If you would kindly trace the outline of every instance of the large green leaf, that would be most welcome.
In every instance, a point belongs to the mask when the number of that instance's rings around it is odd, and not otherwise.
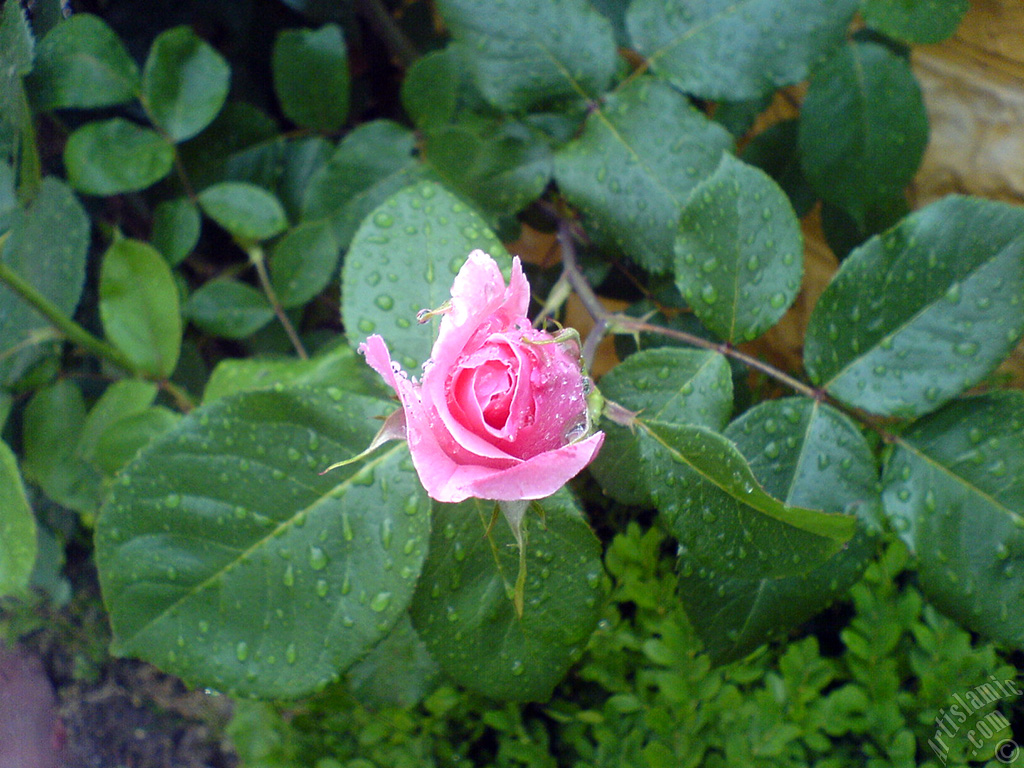
[[[695,565],[691,553],[680,553],[680,589],[687,613],[711,657],[719,663],[742,657],[765,641],[779,636],[812,616],[849,588],[859,577],[875,547],[866,532],[880,530],[881,509],[877,463],[864,436],[847,417],[827,405],[807,399],[790,398],[763,402],[729,425],[725,433],[749,460],[751,469],[769,493],[788,504],[855,516],[863,525],[849,544],[821,565],[805,574],[781,578],[733,578],[719,571]]]
[[[13,213],[10,233],[0,252],[2,263],[27,281],[65,315],[74,315],[84,285],[86,256],[89,244],[89,219],[72,192],[59,180],[48,178],[43,181],[38,193],[27,208]],[[46,351],[53,349],[54,336],[49,322],[0,281],[0,385],[12,384]]]
[[[100,275],[100,314],[107,338],[130,358],[139,369],[158,378],[168,378],[176,367],[181,346],[182,328],[177,289],[169,265],[153,247],[140,241],[117,238],[104,254]]]
[[[509,266],[509,256],[494,234],[471,208],[438,184],[425,181],[401,191],[388,199],[364,220],[353,240],[343,268],[342,295],[342,317],[350,343],[355,347],[373,333],[380,333],[388,343],[396,360],[409,369],[414,369],[428,359],[439,326],[436,317],[428,328],[417,324],[416,315],[420,310],[438,308],[449,299],[452,281],[471,251],[478,248],[490,254],[504,268]]]
[[[725,426],[733,407],[731,378],[727,361],[719,353],[667,347],[636,352],[601,378],[600,387],[603,398],[640,414],[645,421],[670,424],[697,424],[716,430]],[[621,503],[634,504],[650,504],[650,497],[638,468],[641,459],[640,434],[634,429],[616,424],[605,418],[601,424],[606,436],[604,445],[590,468],[604,491]]]
[[[599,542],[588,527],[572,495],[564,489],[553,496],[530,504],[526,519],[527,534],[525,604],[522,618],[517,618],[511,597],[519,566],[516,546],[509,525],[498,519],[488,537],[484,535],[496,503],[474,498],[456,505],[436,504],[428,558],[411,607],[413,622],[427,648],[446,674],[469,689],[499,700],[544,701],[582,651],[599,618],[602,574]]]
[[[58,24],[44,36],[37,46],[35,64],[26,85],[35,108],[42,110],[65,108],[99,108],[123,103],[139,96],[140,81],[138,68],[116,33],[100,17],[79,12]]]
[[[204,403],[238,392],[298,385],[332,387],[356,393],[386,396],[388,393],[377,374],[370,369],[354,351],[344,343],[338,343],[331,349],[304,360],[293,358],[228,358],[217,364],[202,395]]]
[[[408,605],[425,556],[429,531],[428,503],[403,444],[390,447],[361,462],[322,475],[318,472],[334,461],[362,452],[378,428],[372,417],[389,411],[387,402],[326,390],[296,388],[225,396],[194,411],[123,470],[100,517],[96,535],[97,564],[118,652],[141,656],[192,682],[239,694],[279,697],[299,696],[331,680],[383,638]]]
[[[913,214],[882,235],[873,238],[849,255],[813,310],[806,337],[805,364],[812,379],[841,400],[874,413],[912,418],[930,412],[983,379],[1012,351],[1024,332],[1024,210],[1010,205],[970,198],[948,197]]]
[[[606,89],[615,71],[616,47],[611,24],[584,0],[439,0],[438,7],[459,46],[461,55],[477,88],[491,104],[505,111],[525,110],[540,103],[568,97],[596,97]]]
[[[862,222],[874,203],[894,197],[908,184],[919,166],[928,138],[928,121],[921,92],[907,61],[880,44],[853,40],[814,72],[801,111],[799,142],[803,167],[808,180],[822,198],[842,208]]]
[[[163,32],[154,40],[143,71],[142,90],[142,102],[154,124],[160,127],[172,141],[179,142],[194,136],[211,123],[223,106],[230,86],[230,67],[224,58],[186,26],[178,26]]]
[[[782,316],[795,299],[801,285],[803,241],[799,222],[785,194],[767,174],[726,154],[715,172],[697,186],[684,206],[675,243],[675,280],[687,302],[704,325],[726,341],[737,343],[752,340],[773,326]]]
[[[0,598],[12,595],[19,595],[26,591],[36,558],[37,547],[35,518],[28,502],[15,456],[6,443],[0,440]]]
[[[172,170],[174,159],[174,148],[153,130],[141,127],[122,118],[87,123],[70,134],[64,150],[64,159],[69,181],[74,188],[86,194],[107,196],[145,189],[166,176]]]
[[[360,222],[388,197],[416,180],[419,167],[414,158],[415,135],[406,128],[390,121],[380,120],[361,125],[345,137],[327,164],[311,178],[303,203],[302,217],[305,221],[325,219],[332,223],[340,248],[347,248]]]
[[[684,91],[705,98],[737,101],[751,99],[804,79],[810,68],[841,42],[858,4],[858,0],[708,0],[698,3],[679,0],[634,0],[627,13],[627,25],[634,47],[647,58],[651,68]]]
[[[568,200],[590,217],[591,231],[605,242],[616,245],[650,271],[665,272],[671,269],[677,224],[685,200],[694,187],[716,168],[723,152],[732,148],[732,138],[724,128],[706,118],[668,84],[649,77],[641,77],[609,96],[587,118],[582,135],[556,153],[555,179]]]
[[[891,37],[913,44],[931,44],[940,42],[951,36],[970,7],[970,0],[901,0],[897,2],[890,0],[861,0],[861,13],[867,25]]]
[[[1024,393],[999,392],[956,401],[916,424],[900,437],[887,462],[883,479],[885,511],[893,525],[916,554],[919,585],[934,604],[966,626],[1017,648],[1024,648],[1024,432]]]
[[[349,109],[349,73],[346,44],[339,25],[331,24],[316,30],[289,29],[279,32],[273,48],[272,63],[274,87],[283,112],[291,120],[298,125],[326,133],[337,131],[344,125]]]
[[[645,423],[640,416],[637,427],[641,432],[641,469],[651,497],[682,549],[691,555],[695,563],[732,578],[753,579],[799,575],[826,562],[853,535],[856,526],[853,517],[809,509],[785,503],[770,496],[758,482],[749,465],[732,442],[702,425]]]

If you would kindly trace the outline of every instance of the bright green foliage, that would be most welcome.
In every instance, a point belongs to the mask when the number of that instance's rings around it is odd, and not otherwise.
[[[197,134],[213,120],[224,104],[230,84],[230,68],[226,61],[188,27],[179,26],[161,33],[152,44],[143,73],[141,101],[153,122],[174,142],[180,142]]]
[[[32,510],[29,505],[19,471],[16,457],[6,443],[0,440],[0,598],[25,593],[36,558],[36,525]]]
[[[332,391],[293,389],[277,392],[252,392],[223,397],[195,411],[147,448],[123,471],[102,514],[97,532],[97,554],[118,650],[159,658],[163,667],[187,677],[209,680],[223,690],[295,697],[325,683],[367,651],[389,629],[407,605],[426,552],[428,525],[427,504],[403,445],[392,446],[362,462],[321,476],[320,470],[336,460],[360,452],[373,436],[373,422],[358,417],[387,411],[386,403]],[[262,618],[253,621],[254,605]]]
[[[451,283],[471,250],[480,249],[494,257],[503,267],[509,265],[509,257],[494,234],[471,208],[436,183],[427,181],[408,188],[390,198],[366,218],[354,238],[345,262],[343,278],[342,315],[351,345],[355,347],[373,333],[384,334],[395,359],[408,369],[414,369],[428,359],[439,321],[432,319],[433,334],[417,323],[417,312],[439,308],[450,296]]]
[[[706,98],[738,101],[751,99],[804,79],[812,66],[818,63],[840,42],[856,8],[857,0],[736,0],[710,0],[698,4],[660,0],[634,0],[627,14],[627,25],[636,49],[645,56],[651,68],[682,90]]]
[[[451,678],[470,689],[499,700],[545,701],[571,664],[578,659],[597,622],[602,595],[599,546],[570,493],[564,491],[529,506],[524,525],[527,551],[524,617],[517,618],[511,598],[518,571],[518,558],[511,528],[499,519],[485,536],[496,508],[494,503],[475,498],[456,505],[435,505],[429,553],[411,608],[413,624],[434,659]]]
[[[262,293],[250,285],[233,280],[225,279],[209,281],[190,295],[183,308],[184,317],[208,333],[227,338],[246,338],[270,322],[274,314],[272,307]]]
[[[702,115],[680,93],[662,81],[647,77],[641,77],[609,96],[586,120],[582,135],[556,153],[555,178],[565,197],[591,218],[594,233],[653,272],[668,272],[673,262],[673,249],[680,212],[689,192],[718,166],[723,151],[730,149],[733,141],[725,130]]]
[[[274,46],[272,64],[275,90],[285,115],[296,124],[326,133],[337,131],[345,122],[349,107],[349,77],[347,51],[341,29],[332,23],[317,30],[284,30],[278,36]]]
[[[606,398],[642,415],[645,423],[694,424],[717,430],[724,428],[732,409],[732,387],[727,360],[714,352],[660,348],[640,352],[629,357],[601,380],[601,391]],[[605,445],[592,466],[592,471],[606,493],[625,504],[650,503],[646,487],[636,467],[640,464],[640,436],[634,429],[616,424],[605,418],[601,425],[606,434]]]
[[[861,13],[868,26],[889,36],[909,43],[924,44],[941,42],[953,34],[970,6],[969,0],[902,0],[896,3],[891,0],[861,0]]]
[[[884,479],[884,506],[895,527],[917,556],[922,590],[938,607],[967,626],[1016,647],[1024,641],[1024,620],[1012,607],[1022,591],[1020,565],[1024,544],[1024,397],[1020,392],[1003,392],[957,400],[911,428],[900,439],[887,461]]]
[[[111,106],[129,101],[137,97],[140,91],[140,78],[137,65],[131,58],[117,34],[99,17],[84,13],[74,15],[54,27],[38,42],[33,70],[29,80],[34,106],[44,110],[66,108],[84,109]]]
[[[608,86],[615,67],[615,45],[611,25],[584,0],[439,0],[439,9],[457,41],[459,51],[477,88],[491,104],[500,109],[515,111],[558,99],[597,96]]]
[[[746,165],[729,155],[723,155],[721,163],[713,174],[696,186],[682,211],[675,246],[675,275],[680,291],[699,319],[718,336],[730,342],[751,341],[776,324],[796,297],[801,282],[803,240],[798,222],[784,192],[762,171]]]
[[[812,379],[841,400],[874,413],[911,417],[925,414],[984,379],[1017,344],[1024,333],[1024,212],[1014,206],[974,199],[949,197],[905,218],[901,223],[851,254],[820,299],[812,315],[806,339],[805,362]]]
[[[875,546],[868,533],[877,534],[881,525],[881,508],[877,484],[877,465],[867,441],[848,418],[828,406],[805,399],[793,398],[763,402],[736,420],[724,431],[749,461],[755,476],[772,495],[790,504],[857,516],[861,527],[849,544],[813,571],[786,578],[741,579],[700,565],[700,559],[688,553],[680,554],[680,593],[689,615],[710,656],[717,662],[740,659],[769,637],[780,637],[790,628],[810,618],[835,599],[843,595],[860,576]]]
[[[64,161],[71,185],[78,191],[91,195],[111,195],[145,189],[166,176],[171,171],[175,150],[158,133],[121,118],[107,120],[89,123],[74,131],[68,139],[64,152]]]
[[[920,89],[906,61],[879,43],[852,41],[814,72],[802,109],[799,140],[804,172],[817,193],[825,200],[842,208],[858,221],[863,222],[873,204],[893,197],[907,185],[917,170],[928,139],[928,122]]]
[[[175,370],[180,350],[182,326],[177,289],[166,261],[149,244],[119,237],[103,255],[100,277],[100,313],[107,338],[125,353],[140,370],[159,378],[168,377]]]
[[[26,208],[9,212],[7,238],[0,248],[0,261],[28,282],[62,312],[69,315],[75,312],[84,286],[86,258],[89,241],[89,221],[83,208],[66,185],[56,179],[48,178],[43,182],[37,195]],[[8,288],[0,283],[0,384],[11,385],[45,353],[53,349],[53,337],[47,322]]]

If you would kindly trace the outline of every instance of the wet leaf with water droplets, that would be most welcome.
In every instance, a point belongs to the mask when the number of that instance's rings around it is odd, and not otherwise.
[[[518,570],[518,552],[509,526],[500,521],[493,527],[490,538],[483,536],[493,511],[493,502],[475,499],[457,504],[436,504],[428,558],[410,610],[415,628],[444,672],[457,682],[477,692],[499,700],[545,701],[575,659],[574,652],[586,643],[597,622],[602,598],[600,546],[571,493],[564,489],[547,499],[531,502],[526,515],[527,559],[524,613],[517,619],[511,597]]]
[[[725,432],[749,461],[751,470],[769,493],[789,504],[855,516],[861,525],[849,544],[820,565],[804,574],[775,579],[767,577],[744,578],[736,577],[734,562],[757,557],[758,542],[754,540],[717,553],[721,561],[713,567],[692,567],[698,560],[688,552],[680,555],[680,592],[688,614],[711,657],[720,664],[743,656],[767,640],[780,635],[814,615],[855,583],[875,548],[867,532],[880,530],[881,505],[877,483],[878,468],[870,447],[854,423],[835,409],[808,399],[790,398],[763,402],[729,425]]]
[[[892,525],[917,555],[917,580],[924,594],[940,609],[969,628],[1017,648],[1024,648],[1024,392],[1007,391],[956,400],[913,426],[901,436],[886,463],[883,479],[883,504]]]
[[[321,476],[318,472],[335,460],[360,453],[377,429],[371,415],[385,415],[393,408],[388,402],[345,393],[336,399],[320,388],[284,388],[227,395],[192,412],[169,432],[157,439],[123,470],[101,514],[96,535],[97,566],[119,651],[143,657],[197,685],[209,685],[228,692],[277,698],[302,695],[327,682],[367,652],[384,635],[407,607],[425,555],[429,531],[427,499],[414,472],[403,467],[408,455],[404,444],[391,444],[362,461]],[[382,545],[380,530],[388,527],[390,546]],[[409,498],[419,499],[415,514],[408,514]]]
[[[1024,333],[1024,214],[1020,207],[984,200],[952,196],[919,210],[882,235],[873,238],[850,254],[819,300],[812,313],[806,337],[805,362],[810,378],[842,401],[874,413],[913,418],[933,411],[985,378],[1010,353]],[[908,270],[921,270],[914,280],[904,279]]]
[[[799,223],[785,194],[767,174],[726,154],[713,174],[696,186],[683,208],[675,241],[675,277],[680,291],[702,323],[723,339],[735,343],[750,341],[765,332],[779,320],[796,297],[803,272],[803,240]]]

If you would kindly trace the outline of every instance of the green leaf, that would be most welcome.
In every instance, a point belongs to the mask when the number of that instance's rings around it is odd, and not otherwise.
[[[15,455],[4,441],[0,441],[0,598],[23,593],[27,590],[35,562],[37,550],[35,517],[28,502]]]
[[[604,242],[616,245],[650,272],[666,272],[670,270],[678,220],[683,205],[694,186],[715,169],[723,153],[732,147],[732,139],[727,131],[692,107],[686,98],[667,84],[649,77],[639,77],[619,91],[611,94],[588,116],[581,136],[556,153],[555,178],[561,191],[592,220],[590,231]]]
[[[119,471],[142,449],[156,438],[174,428],[180,419],[180,414],[161,406],[154,406],[132,414],[124,416],[108,426],[99,434],[92,463],[109,478]]]
[[[542,103],[575,96],[587,98],[599,95],[607,88],[615,71],[617,55],[612,25],[584,0],[440,0],[438,8],[459,46],[460,53],[477,88],[492,105],[506,111],[524,110]]]
[[[25,408],[23,431],[23,457],[22,468],[26,479],[39,486],[48,497],[64,506],[82,513],[91,514],[98,508],[101,489],[99,474],[78,454],[77,447],[86,419],[86,406],[79,386],[67,379],[63,379],[36,392]]]
[[[415,369],[429,357],[438,326],[436,317],[428,327],[418,324],[415,317],[420,310],[438,308],[449,299],[452,280],[472,250],[481,249],[495,258],[503,269],[510,267],[509,256],[497,238],[474,211],[440,185],[426,181],[397,192],[365,219],[354,237],[343,267],[342,294],[342,317],[349,341],[354,348],[374,332],[384,336],[396,360],[408,369]]]
[[[730,343],[740,343],[754,339],[778,322],[796,297],[800,288],[803,268],[803,241],[800,225],[784,192],[764,172],[725,154],[715,172],[695,187],[683,209],[675,244],[675,268],[676,282],[684,298],[704,325]]]
[[[31,284],[67,317],[73,315],[80,299],[85,279],[85,268],[90,232],[89,218],[70,189],[55,178],[46,178],[26,210],[13,213],[10,233],[0,252],[0,261]],[[58,347],[51,324],[0,281],[0,385],[12,385],[45,353]]]
[[[312,179],[326,165],[334,151],[334,145],[320,136],[310,136],[288,141],[283,147],[283,166],[275,190],[291,221],[301,220],[303,201]]]
[[[100,17],[84,13],[77,13],[58,24],[45,35],[37,46],[35,64],[26,85],[35,109],[46,110],[69,108],[89,109],[119,105],[140,95],[140,80],[138,68],[118,36]]]
[[[530,503],[526,523],[528,533],[525,607],[522,619],[517,618],[511,597],[519,566],[517,550],[509,526],[499,519],[488,537],[483,536],[494,510],[494,502],[471,499],[456,505],[435,504],[429,554],[411,606],[412,621],[431,654],[450,678],[474,691],[498,700],[544,701],[582,651],[599,618],[602,574],[599,543],[589,528],[573,496],[564,489],[551,497]]]
[[[284,231],[288,224],[286,215],[280,203],[274,195],[263,188],[244,182],[223,182],[209,187],[199,194],[198,200],[203,212],[236,238],[243,241],[256,241],[268,239]]]
[[[969,0],[903,0],[896,2],[889,0],[861,0],[861,13],[867,26],[893,38],[912,44],[932,44],[940,42],[953,35],[970,6]]]
[[[174,148],[153,130],[141,127],[122,118],[88,123],[75,130],[69,137],[64,150],[64,159],[69,181],[74,188],[86,194],[106,196],[145,189],[166,176],[173,168]]]
[[[21,78],[32,71],[35,43],[23,9],[20,3],[5,4],[0,19],[0,105],[3,113],[21,111],[23,95]],[[2,114],[3,118],[12,119],[11,114]]]
[[[147,410],[155,399],[158,389],[156,383],[135,379],[122,379],[110,385],[89,411],[77,442],[76,451],[86,461],[94,461],[97,455],[97,446],[103,433],[124,419]]]
[[[901,436],[888,459],[883,476],[883,502],[894,527],[917,555],[918,583],[931,602],[963,625],[1016,648],[1024,647],[1024,568],[1024,457],[1024,393],[1006,391],[958,400],[913,426]]]
[[[224,105],[230,86],[230,67],[225,59],[186,26],[179,26],[164,31],[154,40],[143,71],[142,90],[142,102],[151,120],[175,143],[195,136],[212,122]]]
[[[856,526],[853,517],[803,508],[779,501],[765,492],[734,444],[706,427],[688,424],[647,423],[638,418],[641,435],[641,468],[652,499],[685,553],[700,565],[736,578],[773,578],[802,574],[828,560],[853,534]]]
[[[326,165],[311,178],[303,203],[302,220],[307,221],[326,219],[332,223],[339,246],[343,249],[349,246],[356,229],[366,216],[389,197],[415,181],[420,171],[414,157],[416,136],[406,128],[390,121],[380,120],[363,124],[347,135]]]
[[[717,430],[725,426],[732,410],[732,385],[728,363],[720,354],[708,351],[687,350],[668,347],[637,352],[609,371],[599,382],[603,398],[640,414],[645,421],[670,424],[696,424]],[[606,418],[601,424],[606,436],[604,445],[589,468],[605,492],[621,503],[651,505],[650,496],[637,468],[641,460],[640,434],[634,429],[615,424]]]
[[[801,111],[799,143],[804,171],[809,182],[823,199],[843,208],[861,222],[871,205],[879,200],[890,199],[905,188],[919,167],[928,138],[928,121],[920,89],[907,61],[880,44],[853,40],[814,72]]]
[[[408,69],[401,85],[401,99],[403,107],[418,130],[426,132],[448,124],[454,119],[458,100],[459,72],[455,54],[451,48],[428,53],[415,61]]]
[[[100,274],[100,314],[107,339],[126,354],[138,368],[155,377],[166,378],[174,372],[180,352],[182,328],[177,289],[168,264],[152,246],[140,241],[118,237],[104,254]]]
[[[274,44],[272,62],[274,88],[283,112],[290,120],[298,125],[325,133],[333,133],[344,125],[349,111],[349,73],[347,51],[341,28],[335,24],[328,24],[316,30],[289,29],[280,31]]]
[[[392,409],[386,402],[346,394],[336,399],[321,390],[299,388],[277,392],[251,392],[221,398],[192,412],[172,431],[157,439],[123,470],[100,517],[96,533],[96,554],[101,586],[119,653],[138,655],[191,682],[234,694],[276,698],[301,696],[325,684],[368,651],[391,628],[408,605],[425,556],[429,530],[429,505],[403,443],[378,452],[366,460],[321,476],[319,472],[334,461],[361,452],[378,428],[371,417]]]
[[[250,285],[229,279],[217,279],[206,283],[190,295],[183,308],[183,315],[205,332],[221,337],[233,339],[243,339],[253,334],[273,319],[274,312],[264,295]]]
[[[298,385],[326,387],[331,394],[339,389],[359,394],[387,396],[387,392],[382,388],[379,378],[352,349],[342,342],[331,349],[305,360],[290,358],[260,358],[226,359],[217,364],[204,390],[203,399],[204,403],[238,392]]]
[[[429,135],[426,145],[426,155],[431,165],[452,189],[457,191],[494,219],[515,214],[541,196],[552,176],[552,155],[549,145],[540,134],[521,123],[506,122],[501,124],[486,124],[482,131],[474,131],[460,125],[440,129]]]
[[[910,215],[883,235],[873,238],[849,255],[811,313],[805,344],[805,365],[813,381],[841,400],[874,413],[912,418],[930,412],[982,380],[1012,351],[1024,333],[1024,213],[1014,206],[972,198],[949,197]]]
[[[340,250],[331,227],[325,222],[312,222],[301,224],[287,232],[275,245],[269,264],[270,279],[281,305],[287,308],[301,306],[321,292],[335,274],[340,256]]]
[[[804,79],[811,67],[841,43],[858,4],[858,0],[727,0],[707,0],[698,4],[660,0],[634,0],[627,13],[627,26],[635,48],[644,55],[653,71],[669,80],[679,89],[703,98],[739,101],[753,98]]]
[[[855,516],[862,524],[850,543],[823,564],[805,574],[782,578],[733,578],[722,569],[695,568],[689,555],[680,559],[680,590],[687,614],[713,660],[718,664],[740,658],[767,640],[783,636],[790,629],[812,617],[857,582],[875,548],[866,531],[880,531],[881,510],[877,465],[869,445],[853,421],[829,406],[799,397],[763,402],[729,425],[725,433],[749,460],[751,470],[769,493],[788,504]]]
[[[165,257],[170,265],[175,266],[181,263],[193,250],[198,242],[201,229],[201,217],[198,209],[188,198],[180,197],[161,202],[154,210],[152,234],[151,238],[153,246]]]

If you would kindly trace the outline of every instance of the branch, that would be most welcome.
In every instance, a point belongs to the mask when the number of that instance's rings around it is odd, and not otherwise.
[[[388,11],[383,5],[381,0],[357,0],[356,8],[376,34],[384,41],[391,55],[403,68],[407,67],[419,57],[419,53]]]
[[[300,359],[307,360],[308,354],[302,342],[279,300],[267,273],[264,253],[261,247],[257,245],[252,245],[247,249],[250,260],[255,267],[262,288],[278,319],[282,325]]]

